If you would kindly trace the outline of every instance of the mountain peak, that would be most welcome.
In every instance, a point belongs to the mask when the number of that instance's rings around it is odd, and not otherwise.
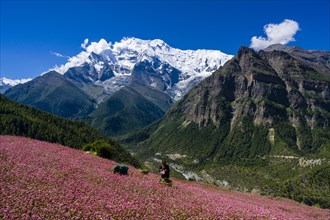
[[[302,48],[295,46],[287,46],[280,44],[274,44],[272,45],[271,45],[264,49],[264,51],[268,52],[276,50],[279,51],[283,51],[288,53],[298,50],[296,51],[300,50],[304,50]]]
[[[106,88],[106,92],[110,94],[115,85],[122,84],[117,82],[122,82],[124,77],[126,83],[131,81],[127,79],[132,75],[135,66],[142,62],[147,61],[154,69],[157,76],[149,82],[155,86],[156,81],[150,82],[153,80],[164,82],[164,86],[165,90],[170,89],[171,97],[177,100],[187,91],[193,86],[205,78],[209,76],[227,61],[232,58],[232,55],[228,55],[218,50],[181,50],[170,46],[160,39],[148,40],[144,40],[132,37],[125,37],[118,42],[112,43],[102,39],[98,42],[91,42],[88,46],[84,45],[85,50],[73,57],[69,58],[67,64],[51,69],[63,74],[74,71],[75,68],[79,73],[73,75],[77,76],[83,74],[87,81],[93,82]],[[104,74],[111,76],[99,82]],[[171,82],[173,78],[178,78],[175,82]]]
[[[86,47],[86,52],[91,53],[99,54],[106,50],[109,50],[111,46],[111,42],[108,43],[105,39],[103,39],[103,38],[98,41],[100,42],[91,42],[91,44],[90,45]]]
[[[159,39],[156,39],[149,42],[150,46],[155,47],[164,47],[168,46],[164,41]]]
[[[242,54],[249,53],[255,54],[256,52],[252,49],[248,47],[244,46],[241,46],[238,51],[238,55],[236,56],[241,56]]]
[[[226,61],[232,57],[217,50],[182,50],[171,47],[162,40],[158,39],[150,40],[144,40],[132,37],[125,37],[119,42],[112,43],[102,39],[98,42],[92,42],[81,52],[77,55],[69,58],[67,63],[63,65],[52,68],[63,75],[69,68],[81,66],[84,63],[93,63],[93,61],[89,58],[92,53],[100,55],[104,59],[101,61],[112,61],[112,63],[118,63],[118,65],[123,65],[131,69],[132,69],[136,62],[144,56],[155,57],[162,61],[168,62],[173,66],[180,69],[185,66],[182,62],[188,61],[187,66],[191,64],[198,65],[206,60],[217,64],[214,70],[220,67]],[[195,72],[196,67],[191,69],[191,72]],[[217,60],[216,62],[212,61]]]
[[[265,52],[279,51],[284,52],[288,54],[298,60],[306,63],[313,67],[315,69],[321,72],[326,73],[330,73],[330,53],[329,51],[319,50],[305,50],[302,48],[295,46],[286,46],[279,44],[274,44],[264,49]]]
[[[125,45],[135,46],[139,46],[144,45],[152,47],[159,47],[168,46],[164,41],[160,39],[148,40],[143,40],[138,38],[132,37],[123,37],[119,43],[121,43]],[[116,41],[115,45],[117,43]]]
[[[27,82],[32,80],[31,78],[21,79],[9,79],[4,77],[0,77],[0,85],[4,85],[6,84],[11,86],[15,86],[19,84],[23,84]]]
[[[169,50],[170,46],[164,42],[165,41],[159,39],[149,40],[144,40],[132,37],[130,38],[124,37],[126,38],[122,38],[120,42],[115,42],[113,46],[112,45],[112,50],[116,51],[117,50],[129,50],[136,51],[140,53],[145,53],[150,55],[155,56],[155,50],[160,50],[158,51],[165,50]]]
[[[0,94],[2,94],[10,88],[19,84],[23,84],[32,80],[31,78],[23,79],[9,79],[4,77],[0,77]]]
[[[241,46],[238,51],[237,56],[238,60],[240,60],[250,57],[250,58],[253,57],[257,57],[258,55],[256,51],[252,49],[245,46]]]

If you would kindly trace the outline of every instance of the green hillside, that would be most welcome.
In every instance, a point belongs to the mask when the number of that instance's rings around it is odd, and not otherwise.
[[[160,118],[164,115],[164,111],[159,107],[151,101],[143,96],[134,89],[129,87],[125,87],[120,90],[101,103],[99,107],[86,117],[84,117],[84,121],[105,134],[111,136],[118,136],[133,130],[137,128],[140,128],[145,126]]]
[[[116,161],[129,163],[135,166],[139,166],[139,163],[122,147],[115,141],[97,131],[93,128],[87,125],[82,122],[64,119],[42,111],[38,110],[34,108],[25,106],[11,100],[0,94],[0,134],[5,135],[11,135],[22,136],[54,143],[58,143],[67,146],[78,149],[82,149],[84,145],[89,144],[98,140],[108,143],[108,148],[107,157]]]
[[[94,100],[81,89],[60,74],[54,71],[52,71],[33,80],[24,84],[21,84],[9,89],[5,93],[6,97],[28,106],[32,106],[44,111],[66,118],[74,118],[88,114],[94,109]]]

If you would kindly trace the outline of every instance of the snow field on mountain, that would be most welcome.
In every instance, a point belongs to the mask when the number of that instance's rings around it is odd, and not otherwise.
[[[32,80],[31,78],[23,79],[18,79],[14,80],[12,79],[8,79],[4,77],[0,77],[0,86],[4,85],[15,86],[19,84],[23,84],[27,82]]]
[[[152,40],[143,40],[136,38],[124,38],[119,42],[109,43],[104,39],[102,39],[98,42],[93,42],[77,55],[69,58],[67,63],[61,66],[57,66],[53,70],[63,74],[70,68],[79,66],[85,63],[98,63],[100,66],[99,60],[93,59],[90,55],[93,53],[100,55],[104,61],[114,64],[114,63],[132,70],[135,64],[140,61],[147,60],[152,60],[152,58],[157,58],[161,61],[167,63],[183,72],[194,74],[211,72],[216,70],[227,61],[233,57],[231,56],[216,50],[182,50],[170,47],[163,41],[158,39]]]
[[[256,195],[220,190],[214,187],[191,182],[180,181],[173,179],[174,183],[173,188],[159,183],[159,176],[152,174],[144,175],[134,168],[129,166],[129,176],[121,176],[108,171],[117,163],[76,150],[63,146],[20,137],[6,136],[0,136],[0,219],[328,219],[330,214],[329,210],[324,210],[299,204],[288,200],[272,199]]]
[[[110,95],[113,91],[117,91],[123,86],[127,85],[120,82],[122,76],[131,76],[136,65],[146,61],[152,65],[156,66],[154,70],[158,76],[156,76],[164,80],[172,77],[164,75],[168,74],[162,67],[169,66],[179,71],[179,81],[174,83],[166,89],[174,90],[169,92],[174,100],[180,99],[190,88],[210,75],[226,62],[234,56],[228,55],[218,50],[183,50],[171,47],[163,41],[158,39],[152,40],[143,40],[136,38],[124,38],[119,42],[112,43],[102,39],[98,42],[91,42],[88,46],[84,45],[84,50],[75,56],[68,59],[67,63],[60,66],[55,66],[52,70],[64,74],[71,68],[83,66],[89,66],[84,74],[88,74],[94,70],[99,74],[110,66],[110,68],[115,76],[110,79],[103,81],[96,80],[93,83],[103,87]],[[112,88],[108,88],[110,83],[107,81],[116,82],[119,86],[114,85]]]

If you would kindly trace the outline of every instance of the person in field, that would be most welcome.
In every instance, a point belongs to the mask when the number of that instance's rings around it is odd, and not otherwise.
[[[123,165],[115,165],[113,168],[113,173],[117,173],[121,175],[128,175],[128,167]]]
[[[161,174],[161,178],[168,178],[169,180],[169,175],[170,171],[169,167],[166,162],[166,161],[163,160],[161,165],[159,169],[159,170]]]
[[[169,178],[170,174],[170,169],[166,162],[166,161],[163,160],[161,165],[159,169],[159,173],[160,171],[161,177],[160,182],[163,183],[170,185],[172,184],[172,182]]]

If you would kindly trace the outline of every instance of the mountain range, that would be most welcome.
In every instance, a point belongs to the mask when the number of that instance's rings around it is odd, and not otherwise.
[[[172,168],[172,175],[191,180],[202,181],[240,191],[287,197],[311,205],[318,205],[325,208],[330,208],[330,190],[330,165],[330,51],[307,50],[297,47],[290,47],[277,44],[258,51],[242,46],[235,56],[226,55],[218,51],[196,50],[198,51],[173,49],[161,40],[146,41],[133,38],[126,38],[114,44],[101,40],[97,43],[93,43],[78,55],[69,59],[67,63],[48,72],[26,83],[12,87],[4,93],[7,97],[66,118],[77,118],[88,123],[108,136],[117,136],[144,165],[156,173],[160,160],[167,160]]]
[[[189,131],[189,139],[181,138],[185,135],[179,135],[181,140],[174,140],[172,135],[167,136],[172,140],[162,140],[164,144],[153,142],[158,151],[163,144],[167,152],[173,145],[176,149],[180,144],[188,149],[181,149],[186,153],[191,151],[195,154],[200,150],[206,154],[197,156],[205,159],[218,154],[218,158],[236,157],[241,154],[241,157],[256,156],[263,156],[279,144],[278,153],[284,154],[291,153],[299,154],[304,152],[315,151],[325,147],[327,143],[314,141],[317,135],[310,136],[318,129],[329,129],[330,79],[330,72],[322,72],[300,59],[296,59],[284,51],[267,49],[258,53],[246,47],[241,47],[236,56],[199,85],[194,88],[171,108],[160,122],[170,126],[160,126],[162,131],[156,130],[160,137],[164,139],[167,132],[178,133],[193,129],[196,135],[194,135]],[[197,135],[210,136],[206,139],[210,149],[198,148],[198,140],[202,139]],[[196,143],[196,149],[183,143],[179,141]],[[254,146],[251,137],[262,138]],[[242,144],[247,146],[250,152],[243,152]],[[279,143],[273,136],[279,137],[283,136]],[[209,131],[220,132],[217,136]],[[330,56],[330,52],[326,52],[328,60]],[[234,142],[237,138],[241,138],[240,142]],[[203,129],[210,129],[204,134]],[[263,146],[268,144],[268,149]],[[218,149],[219,145],[223,150]],[[259,150],[266,150],[264,153]]]
[[[236,56],[191,90],[171,107],[162,119],[147,127],[122,138],[122,142],[128,145],[146,165],[153,169],[152,164],[164,160],[169,161],[173,169],[180,175],[188,179],[208,182],[219,186],[232,188],[240,190],[287,197],[310,204],[320,204],[324,207],[330,207],[329,188],[330,166],[330,73],[329,68],[330,52],[324,51],[310,51],[295,47],[288,47],[280,45],[274,45],[266,49],[258,52],[246,47],[241,47]]]
[[[79,117],[92,124],[98,129],[106,134],[114,136],[123,134],[134,129],[142,127],[160,118],[174,101],[178,100],[194,86],[210,75],[233,56],[218,51],[206,50],[182,50],[171,47],[161,40],[142,40],[135,38],[125,38],[118,42],[111,44],[102,39],[98,43],[93,43],[75,57],[70,58],[66,64],[54,68],[41,76],[34,79],[27,83],[19,85],[9,89],[5,92],[6,96],[23,104],[30,105],[54,114],[69,118],[75,118]],[[134,122],[128,125],[122,122],[123,118]],[[150,115],[147,118],[140,115]],[[128,101],[129,96],[134,96]],[[106,114],[106,120],[103,119]]]

